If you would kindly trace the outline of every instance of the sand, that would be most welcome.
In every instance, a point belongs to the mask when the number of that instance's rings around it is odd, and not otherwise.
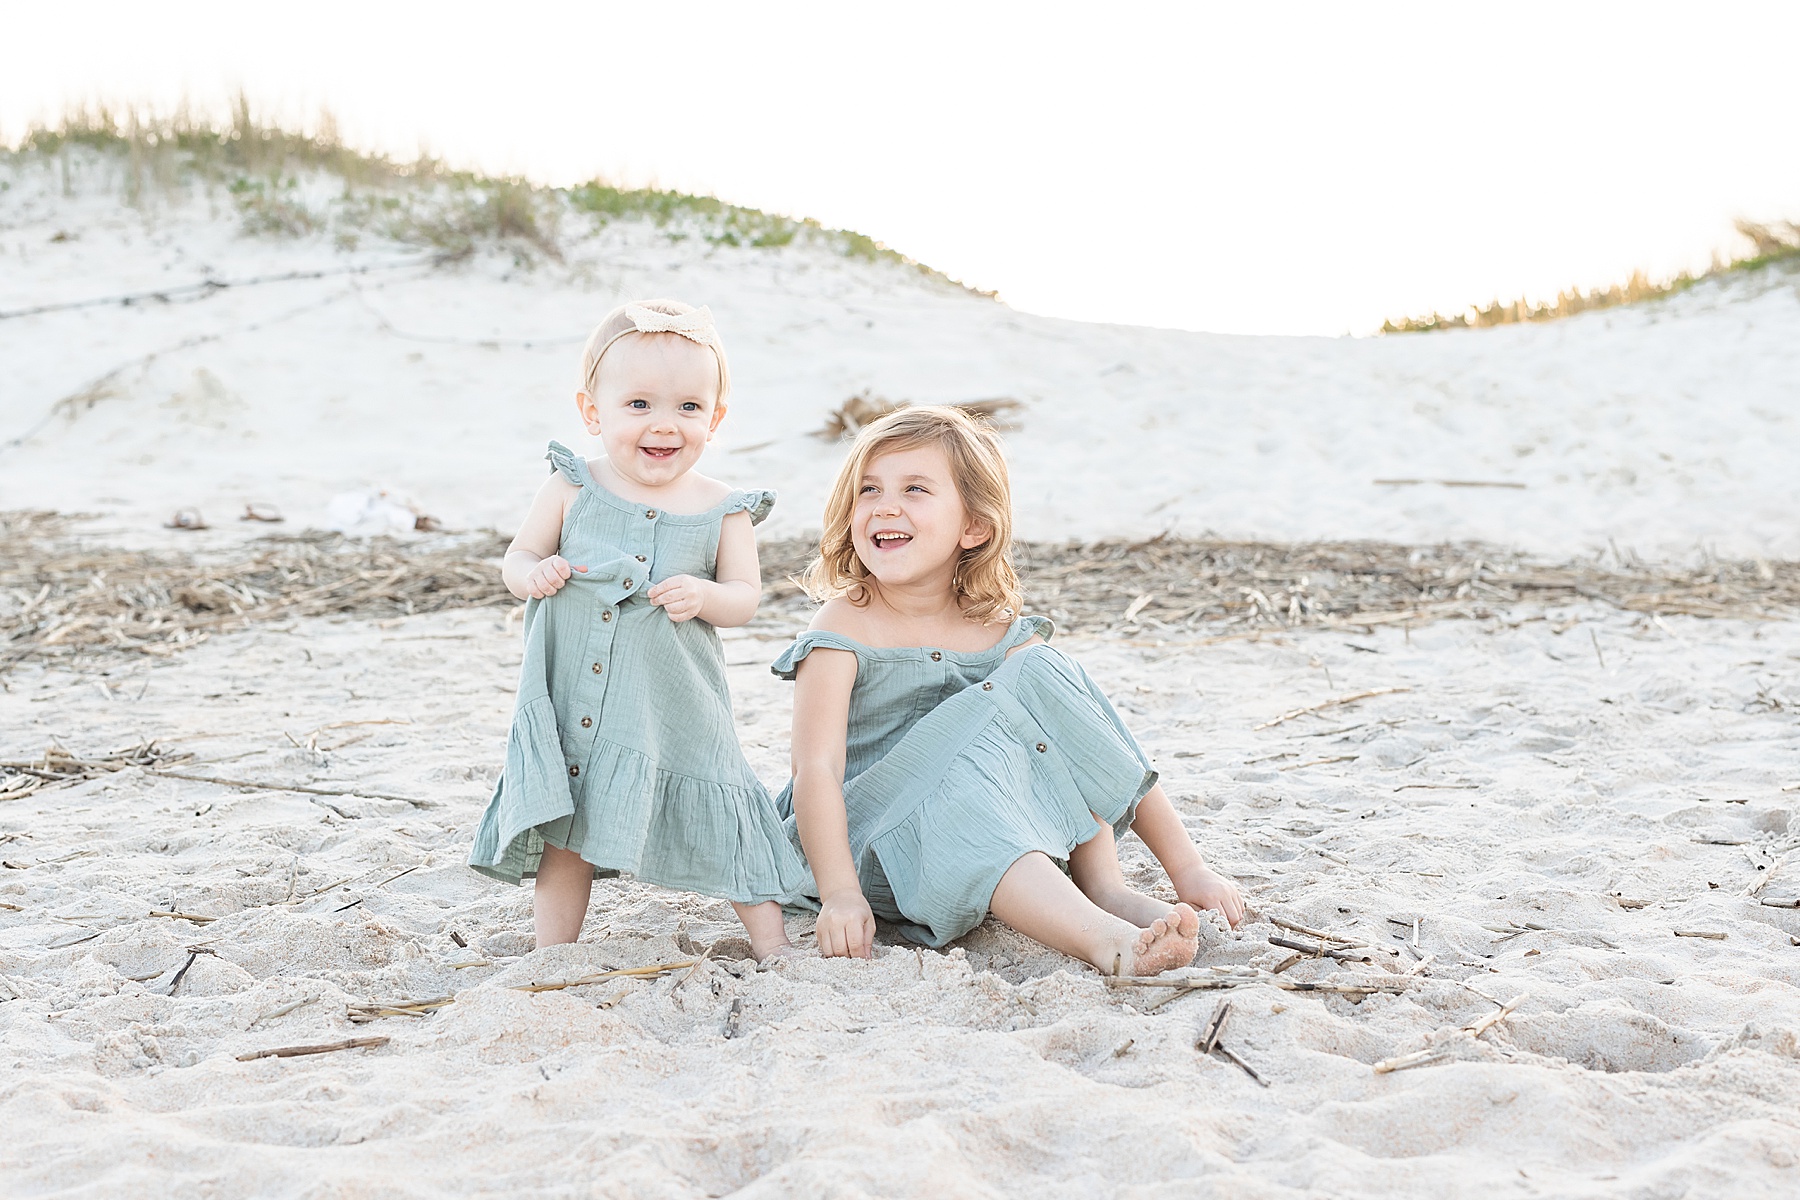
[[[333,793],[252,790],[133,770],[0,803],[0,1193],[23,1196],[1593,1196],[1792,1196],[1800,1184],[1800,907],[1800,798],[1800,622],[1650,616],[1589,602],[1403,628],[1311,629],[1224,643],[1135,627],[1067,639],[1149,749],[1204,854],[1243,885],[1254,914],[1237,932],[1209,925],[1191,979],[1264,974],[1287,959],[1273,917],[1375,944],[1371,963],[1301,960],[1274,980],[1392,983],[1398,994],[1313,995],[1255,981],[1228,992],[1125,989],[990,922],[944,953],[883,936],[876,959],[752,965],[728,905],[625,881],[599,884],[582,943],[532,954],[528,890],[494,885],[461,865],[499,763],[518,665],[517,625],[504,610],[265,624],[165,658],[19,665],[0,679],[0,758],[103,751],[151,738],[194,757],[179,772]],[[0,321],[6,436],[131,355],[320,300],[286,322],[165,354],[0,457],[0,507],[92,512],[93,542],[213,548],[246,537],[232,506],[256,500],[318,526],[334,494],[386,485],[462,528],[517,520],[546,436],[572,436],[561,396],[571,348],[474,345],[481,336],[579,332],[616,290],[677,291],[719,311],[743,390],[709,466],[734,482],[782,487],[785,530],[806,529],[837,451],[806,431],[857,388],[924,401],[1015,394],[1028,404],[1011,444],[1029,536],[1198,532],[1490,539],[1546,551],[1792,553],[1798,302],[1783,280],[1545,327],[1378,341],[1220,338],[1041,321],[900,271],[810,253],[717,252],[618,226],[531,272],[500,256],[322,303],[342,281],[223,292],[206,301]],[[65,200],[23,181],[0,196],[0,305],[165,282],[202,264],[245,275],[335,259],[327,246],[239,240],[228,212],[124,209],[98,193]],[[753,765],[771,785],[784,777],[791,689],[766,671],[782,639],[761,631],[726,639],[740,730]],[[698,968],[530,994],[517,985],[705,956]],[[1525,490],[1370,485],[1388,475],[1524,480]],[[447,997],[432,1014],[351,1022],[352,1005]],[[1268,1083],[1194,1046],[1225,997],[1224,1043]],[[289,1059],[237,1056],[360,1037],[385,1045]],[[1169,894],[1142,845],[1125,840],[1127,876]],[[215,518],[201,535],[158,528],[178,504]],[[457,333],[472,344],[404,343],[374,313],[396,328]],[[1375,1064],[1423,1049],[1443,1057],[1386,1074]],[[1271,725],[1291,710],[1393,688]],[[1461,1031],[1519,1000],[1479,1038]]]

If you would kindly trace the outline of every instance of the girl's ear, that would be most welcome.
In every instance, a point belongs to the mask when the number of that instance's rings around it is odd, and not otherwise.
[[[708,440],[710,441],[728,411],[728,405],[721,403],[716,406],[709,425]]]
[[[601,431],[600,422],[600,417],[597,406],[591,396],[585,392],[579,391],[575,395],[576,406],[579,414],[589,433],[593,435],[599,435]]]
[[[964,549],[972,549],[986,544],[993,537],[993,530],[990,524],[977,518],[970,518],[959,541],[959,546]]]

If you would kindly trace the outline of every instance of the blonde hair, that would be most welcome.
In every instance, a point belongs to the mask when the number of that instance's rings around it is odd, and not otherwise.
[[[946,454],[957,490],[970,517],[988,526],[991,534],[983,544],[962,550],[952,579],[964,615],[982,624],[1017,616],[1023,608],[1022,588],[1012,558],[1012,514],[1009,477],[999,438],[992,428],[959,408],[933,406],[901,409],[872,422],[857,434],[826,504],[819,553],[798,579],[814,602],[841,596],[860,607],[870,601],[869,572],[855,552],[851,531],[860,483],[870,461],[885,454],[926,446],[939,446]]]
[[[596,393],[598,369],[606,351],[615,342],[625,335],[651,336],[662,334],[686,338],[711,350],[717,362],[719,381],[718,404],[724,405],[730,390],[730,374],[725,350],[711,322],[710,312],[672,299],[653,299],[622,304],[610,311],[593,330],[585,343],[582,360],[580,390],[592,397]],[[683,317],[698,313],[702,319],[699,329],[647,330],[640,327],[643,310],[668,317]]]

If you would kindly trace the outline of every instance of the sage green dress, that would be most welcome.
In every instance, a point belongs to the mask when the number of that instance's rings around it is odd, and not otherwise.
[[[823,630],[803,633],[771,667],[782,679],[796,679],[800,661],[817,648],[854,652],[858,669],[849,704],[844,792],[851,850],[863,892],[875,914],[924,944],[941,946],[971,930],[986,916],[995,887],[1013,862],[1035,850],[1060,861],[1099,831],[1096,815],[1121,834],[1131,827],[1138,801],[1157,781],[1157,773],[1102,692],[1077,662],[1046,644],[1007,654],[1035,635],[1050,638],[1054,625],[1043,616],[1015,619],[1002,641],[988,651],[971,653],[925,647],[875,648]],[[799,845],[790,783],[775,800],[795,844]],[[816,884],[808,877],[807,893],[816,904]]]
[[[698,618],[677,624],[644,597],[650,585],[678,574],[713,579],[723,517],[743,510],[758,524],[773,506],[771,491],[737,491],[702,514],[673,514],[619,497],[595,483],[583,458],[552,441],[547,458],[579,491],[563,523],[559,552],[573,564],[587,565],[552,596],[525,604],[523,663],[503,772],[475,833],[469,864],[483,874],[512,884],[536,873],[545,844],[576,852],[602,875],[625,873],[656,884],[746,903],[787,899],[803,885],[806,872],[766,789],[745,760],[734,729],[721,644],[714,628]]]

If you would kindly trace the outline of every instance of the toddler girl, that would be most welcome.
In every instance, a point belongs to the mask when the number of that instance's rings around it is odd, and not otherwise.
[[[808,857],[821,907],[817,929],[821,954],[868,956],[875,913],[935,947],[969,932],[990,911],[1018,931],[1110,974],[1151,974],[1190,963],[1197,950],[1197,906],[1219,909],[1235,926],[1244,914],[1238,890],[1204,864],[1140,748],[1082,667],[1045,643],[1053,628],[1043,617],[1019,617],[1020,585],[1010,560],[1011,510],[1007,472],[996,435],[955,408],[906,408],[861,431],[828,501],[820,552],[805,579],[815,598],[827,598],[812,625],[774,664],[776,674],[796,681],[792,781],[777,800]],[[1134,829],[1168,872],[1180,902],[1172,905],[1130,890],[1122,879],[1114,837]]]
[[[726,412],[729,378],[725,354],[707,309],[666,300],[623,305],[607,316],[587,340],[576,406],[589,432],[601,437],[607,457],[590,462],[552,441],[548,448],[554,474],[540,489],[504,560],[503,581],[525,605],[523,664],[504,771],[475,834],[470,866],[509,883],[535,873],[534,916],[538,946],[572,942],[580,935],[594,876],[627,873],[651,882],[729,899],[744,923],[757,959],[790,950],[778,902],[804,884],[804,869],[765,790],[743,758],[734,730],[717,628],[747,624],[761,601],[760,573],[752,527],[768,514],[774,493],[735,490],[693,469]]]

